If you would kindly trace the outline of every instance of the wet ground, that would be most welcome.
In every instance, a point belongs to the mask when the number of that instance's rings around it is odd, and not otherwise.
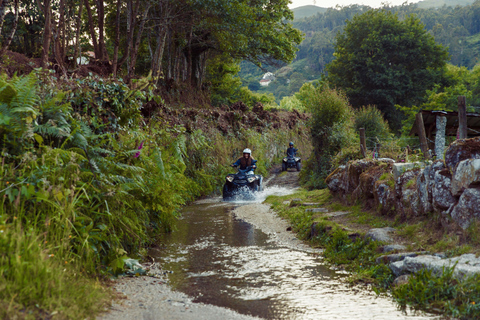
[[[366,287],[351,287],[344,282],[346,274],[330,269],[324,264],[318,251],[312,250],[286,231],[287,224],[261,203],[268,194],[284,194],[292,192],[293,186],[289,180],[296,181],[296,172],[290,172],[279,176],[254,200],[246,201],[224,202],[219,198],[205,199],[183,209],[177,231],[164,236],[158,247],[151,250],[150,254],[167,270],[168,282],[176,294],[183,294],[178,305],[177,311],[155,312],[161,304],[176,305],[167,297],[155,299],[154,283],[149,285],[149,296],[146,303],[130,304],[131,308],[140,308],[138,313],[124,313],[122,318],[135,317],[157,319],[205,319],[234,319],[251,316],[266,319],[435,319],[432,315],[407,313],[398,310],[396,303],[388,296],[378,297]],[[216,306],[215,312],[236,312],[227,315],[206,311],[193,311],[197,305]],[[142,285],[137,282],[136,296],[141,296]],[[129,296],[129,284],[120,289]]]

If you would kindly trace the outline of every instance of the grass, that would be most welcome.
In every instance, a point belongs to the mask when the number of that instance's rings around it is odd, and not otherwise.
[[[441,276],[433,275],[431,271],[427,270],[423,270],[411,277],[408,283],[393,289],[393,295],[401,306],[404,308],[408,305],[414,306],[415,309],[420,309],[438,313],[439,312],[458,319],[477,319],[480,315],[480,276],[476,276],[466,279],[457,280],[453,275],[453,269],[446,269]]]
[[[389,187],[394,188],[395,183],[394,178],[392,173],[384,173],[379,177],[378,181],[384,181]]]
[[[0,319],[37,319],[41,318],[68,319],[84,319],[105,310],[112,293],[97,279],[83,276],[80,266],[73,261],[61,260],[54,255],[55,248],[50,246],[38,235],[33,232],[24,233],[20,221],[13,224],[0,223]]]
[[[401,222],[394,217],[382,216],[374,212],[363,210],[360,205],[347,206],[337,201],[327,189],[309,191],[303,190],[288,196],[270,196],[266,200],[279,215],[289,220],[298,237],[309,242],[312,246],[324,248],[323,255],[326,261],[353,273],[347,280],[352,284],[359,283],[373,284],[372,289],[378,293],[390,288],[395,278],[387,264],[376,264],[376,258],[382,255],[380,248],[382,244],[374,241],[367,241],[361,236],[367,229],[390,226],[397,229],[398,240],[407,246],[408,251],[444,252],[447,257],[456,256],[466,253],[480,253],[480,223],[473,224],[463,232],[456,230],[446,230],[441,227],[439,219],[434,214],[424,217],[418,217],[414,220]],[[442,276],[434,276],[427,270],[411,276],[407,284],[393,288],[392,293],[402,308],[409,305],[417,309],[432,311],[461,319],[471,319],[480,317],[480,276],[461,280],[452,278],[452,270],[447,269]],[[306,212],[304,206],[290,206],[283,202],[298,198],[300,202],[313,202],[332,211],[346,211],[350,213],[337,218],[328,218],[321,214]],[[360,233],[360,237],[352,236]]]

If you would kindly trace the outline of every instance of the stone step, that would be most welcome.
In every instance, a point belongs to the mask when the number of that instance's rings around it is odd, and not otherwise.
[[[320,212],[323,213],[327,213],[328,211],[328,209],[324,208],[308,208],[304,210],[306,211],[304,212],[311,212],[316,213]]]
[[[351,212],[338,211],[336,212],[331,212],[326,214],[327,217],[335,217],[345,215]]]

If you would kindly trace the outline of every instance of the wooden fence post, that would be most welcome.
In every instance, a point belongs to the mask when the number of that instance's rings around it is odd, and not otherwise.
[[[424,155],[425,159],[430,159],[430,155],[428,151],[428,146],[427,141],[424,124],[423,119],[422,113],[421,111],[416,114],[416,118],[417,132],[419,137],[421,150]]]
[[[458,112],[459,132],[459,139],[466,139],[468,134],[467,131],[467,125],[466,104],[466,100],[465,96],[458,96]]]
[[[367,152],[366,145],[365,130],[364,128],[360,128],[359,130],[360,138],[360,147],[361,153],[364,159],[365,157],[366,159],[366,150]]]

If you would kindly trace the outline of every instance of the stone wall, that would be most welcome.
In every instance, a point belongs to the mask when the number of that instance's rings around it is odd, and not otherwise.
[[[369,208],[373,208],[383,214],[399,214],[405,218],[426,215],[432,212],[438,213],[442,219],[442,223],[448,224],[454,222],[465,230],[474,220],[480,220],[480,137],[471,139],[457,140],[449,146],[445,154],[445,160],[439,160],[420,166],[415,166],[410,170],[405,172],[395,179],[393,174],[394,160],[390,159],[364,160],[351,161],[345,166],[339,167],[328,176],[326,180],[329,189],[340,196],[346,201],[351,203],[360,201]]]

